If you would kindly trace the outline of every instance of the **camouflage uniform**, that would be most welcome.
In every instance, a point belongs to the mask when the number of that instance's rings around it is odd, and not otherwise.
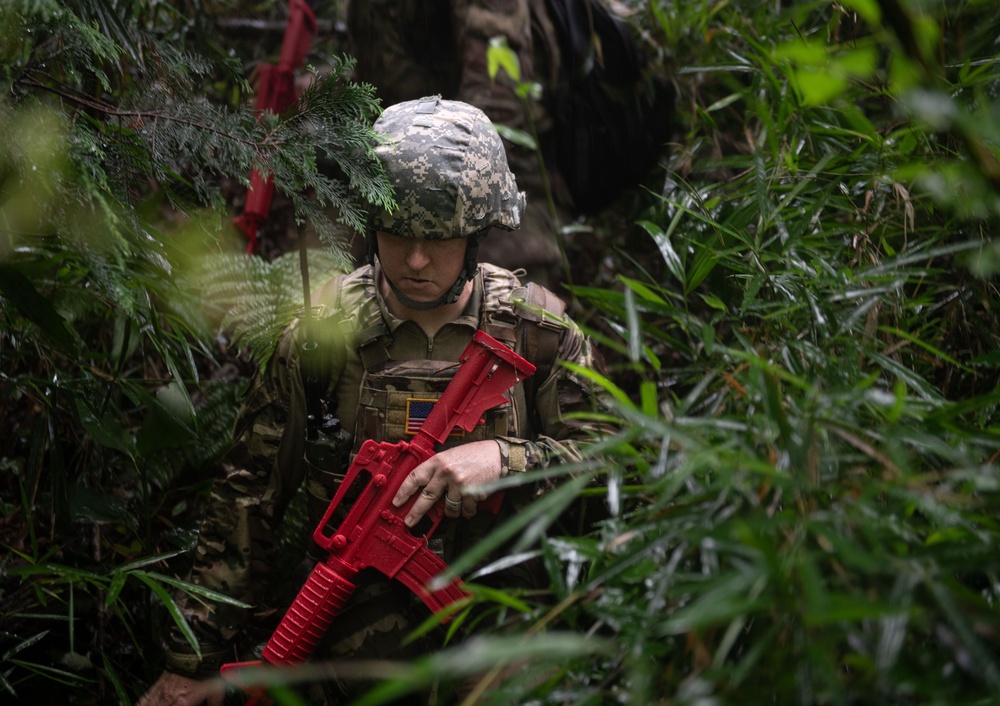
[[[264,374],[258,377],[240,413],[234,449],[225,462],[225,478],[217,482],[196,553],[192,581],[257,605],[268,589],[275,526],[300,482],[308,479],[311,524],[328,503],[345,468],[312,468],[305,461],[305,396],[299,357],[301,327],[296,327],[285,336]],[[367,367],[385,370],[384,362],[423,363],[412,368],[424,373],[452,365],[478,328],[497,334],[519,347],[525,324],[515,309],[525,290],[510,272],[484,264],[475,280],[474,294],[463,315],[429,338],[414,322],[398,320],[389,313],[375,285],[376,268],[368,266],[334,280],[323,289],[323,345],[338,346],[331,353],[332,367],[343,366],[323,394],[346,428],[354,430],[354,449],[365,438],[394,442],[404,438],[403,425],[391,419],[393,384],[388,392],[366,384]],[[494,434],[501,446],[506,472],[521,472],[579,458],[579,442],[589,438],[587,425],[566,415],[594,409],[585,381],[560,365],[553,365],[544,380],[535,380],[528,391],[523,383],[515,388],[511,403],[491,412],[479,435]],[[359,582],[358,603],[365,599],[395,593],[395,605],[381,607],[379,615],[355,615],[350,604],[333,626],[339,640],[326,647],[328,656],[401,656],[399,639],[425,612],[414,596],[378,575]],[[269,616],[226,606],[185,601],[185,612],[200,639],[204,658],[198,659],[179,633],[172,636],[167,668],[177,672],[205,676],[216,672],[221,663],[235,659],[231,644],[247,620],[268,620]],[[444,558],[449,561],[532,498],[535,488],[525,487],[509,495],[497,517],[481,511],[471,519],[445,519],[436,536],[445,537]],[[558,358],[591,369],[599,366],[585,337],[566,320],[551,327],[558,339]],[[347,339],[339,335],[345,313],[363,325]],[[398,368],[387,368],[401,387],[407,376]],[[523,586],[531,577],[515,576],[506,578]],[[421,386],[421,396],[441,393]],[[474,433],[461,441],[476,440]]]
[[[540,136],[552,128],[550,118],[538,100],[531,101],[531,123],[507,73],[501,70],[494,81],[489,77],[486,52],[491,38],[503,35],[519,58],[522,82],[534,81],[546,88],[554,85],[559,59],[557,42],[543,0],[354,0],[349,4],[347,20],[351,41],[350,52],[357,60],[356,79],[375,85],[385,106],[433,94],[470,103],[482,109],[493,122],[531,133],[532,124]],[[514,270],[524,267],[527,279],[552,288],[558,280],[556,274],[561,258],[556,237],[557,228],[571,219],[572,202],[550,158],[546,161],[558,222],[553,218],[536,152],[507,141],[507,156],[519,185],[529,196],[518,239],[490,236],[482,245],[483,260]]]
[[[365,439],[394,443],[407,437],[410,398],[436,400],[450,378],[458,358],[477,330],[485,331],[539,366],[535,375],[512,388],[505,403],[486,413],[484,425],[446,445],[495,438],[500,448],[504,475],[580,459],[580,447],[599,430],[571,416],[596,408],[587,380],[558,363],[565,360],[587,369],[601,368],[587,339],[562,313],[562,302],[544,288],[522,284],[510,271],[485,263],[468,275],[472,290],[461,314],[429,337],[416,321],[398,319],[389,311],[378,284],[384,276],[376,263],[334,278],[318,292],[319,311],[307,328],[319,357],[303,360],[306,325],[293,323],[250,390],[237,420],[234,446],[224,462],[225,477],[216,482],[196,551],[191,581],[257,606],[251,611],[181,598],[182,607],[201,644],[202,656],[197,658],[178,631],[171,635],[167,669],[196,677],[215,674],[220,664],[240,659],[233,651],[246,625],[272,622],[274,609],[267,606],[275,531],[292,496],[305,480],[310,494],[311,526],[315,526],[343,476],[349,456]],[[384,134],[401,138],[378,146],[400,208],[372,213],[370,229],[424,238],[474,237],[483,227],[517,228],[523,201],[504,158],[502,145],[481,111],[466,105],[432,99],[387,109],[375,127]],[[350,600],[335,620],[319,657],[405,657],[424,652],[435,644],[402,645],[402,637],[428,614],[412,593],[375,572],[361,572]],[[451,560],[546,489],[525,485],[506,493],[498,515],[481,512],[470,518],[446,518],[432,539],[445,561]],[[341,420],[341,453],[321,453],[306,441],[307,378],[319,393],[327,412]],[[523,566],[494,577],[500,586],[530,586],[535,577]]]

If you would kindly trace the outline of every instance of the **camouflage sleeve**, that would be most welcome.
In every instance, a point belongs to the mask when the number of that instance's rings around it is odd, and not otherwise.
[[[456,40],[459,56],[460,73],[457,98],[481,108],[493,121],[514,127],[525,128],[525,118],[521,102],[515,93],[513,80],[502,70],[494,81],[489,75],[487,52],[490,40],[498,35],[504,37],[512,50],[517,54],[521,68],[521,81],[530,81],[533,77],[533,44],[528,0],[460,0],[454,3]]]
[[[234,432],[234,444],[223,463],[224,475],[214,483],[209,506],[200,531],[189,581],[252,605],[258,601],[268,577],[275,528],[302,478],[302,452],[304,420],[304,396],[292,334],[284,337],[266,368],[256,376],[240,410]],[[221,664],[234,659],[234,646],[244,625],[250,620],[263,618],[261,605],[246,610],[180,593],[176,600],[199,641],[203,656],[198,656],[175,625],[168,638],[166,664],[167,670],[195,677],[216,675]]]
[[[591,382],[579,374],[557,363],[553,367],[546,380],[540,382],[533,399],[528,399],[527,404],[535,408],[540,426],[538,437],[529,440],[502,436],[500,443],[504,472],[518,472],[548,467],[555,464],[577,461],[582,458],[582,446],[610,431],[608,426],[592,419],[576,418],[576,413],[609,412],[609,407],[603,397]],[[570,362],[583,368],[603,372],[603,361],[592,344],[575,325],[571,324],[561,338],[557,360]]]
[[[492,122],[528,132],[530,127],[524,105],[516,92],[516,82],[501,69],[495,78],[490,76],[487,54],[491,38],[503,36],[518,58],[522,83],[545,79],[536,75],[536,59],[539,53],[532,30],[531,0],[460,0],[455,3],[456,44],[460,69],[456,98],[481,108]],[[517,176],[519,187],[531,191],[540,177],[536,152],[511,142],[506,142],[509,165]],[[534,128],[540,133],[546,132],[551,125],[541,101],[530,101],[529,107]]]

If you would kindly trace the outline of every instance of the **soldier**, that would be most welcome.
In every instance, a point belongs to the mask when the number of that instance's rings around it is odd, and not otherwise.
[[[346,11],[350,54],[357,59],[356,79],[376,86],[385,106],[433,94],[466,102],[482,109],[493,122],[543,137],[553,126],[551,117],[536,97],[526,106],[516,92],[513,80],[502,70],[492,79],[487,67],[487,50],[492,37],[503,36],[519,59],[522,82],[536,82],[547,92],[555,86],[559,63],[558,41],[543,0],[351,0]],[[518,239],[488,238],[482,245],[482,259],[512,270],[525,269],[524,279],[552,288],[558,286],[561,257],[556,230],[569,222],[574,212],[572,200],[549,154],[545,159],[545,178],[535,150],[507,142],[508,164],[528,198]],[[553,196],[551,208],[547,191]]]
[[[556,361],[567,360],[588,368],[601,368],[589,342],[565,315],[560,300],[539,286],[524,287],[511,272],[477,260],[478,242],[490,228],[518,229],[526,201],[509,169],[501,140],[485,114],[469,104],[432,97],[391,106],[375,123],[375,130],[387,139],[376,148],[392,184],[398,206],[393,212],[372,209],[368,225],[369,263],[326,284],[319,293],[320,312],[309,325],[317,331],[322,363],[315,368],[300,356],[304,325],[294,323],[253,385],[237,421],[234,446],[225,463],[226,476],[214,488],[210,510],[202,526],[191,581],[258,606],[264,594],[275,526],[303,478],[312,497],[310,527],[315,526],[344,475],[346,461],[326,467],[314,465],[305,433],[307,402],[312,387],[341,422],[344,449],[355,453],[366,438],[394,443],[407,437],[406,397],[437,399],[476,330],[485,331],[537,365],[537,374],[514,387],[507,402],[487,412],[485,424],[451,442],[406,477],[397,500],[419,493],[406,522],[415,523],[436,501],[445,502],[445,518],[434,537],[448,562],[546,489],[525,484],[506,493],[498,515],[477,511],[481,496],[467,490],[503,476],[581,458],[581,448],[598,430],[570,414],[594,409],[595,401],[586,381]],[[433,640],[404,647],[401,639],[429,615],[411,591],[375,572],[359,574],[348,604],[335,620],[320,657],[407,658],[434,648]],[[221,663],[234,661],[233,643],[252,616],[226,605],[181,600],[185,613],[201,642],[202,657],[195,656],[182,635],[171,635],[166,671],[139,702],[140,706],[222,704],[218,684],[200,680],[217,674]],[[501,586],[531,586],[536,576],[524,564],[492,577]],[[338,688],[326,683],[324,703],[336,703]]]

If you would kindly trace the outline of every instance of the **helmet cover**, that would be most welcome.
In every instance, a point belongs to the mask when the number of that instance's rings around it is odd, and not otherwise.
[[[383,138],[374,148],[393,187],[397,208],[391,212],[375,207],[369,216],[370,230],[406,237],[425,239],[448,239],[465,237],[494,226],[507,230],[519,229],[525,202],[525,194],[518,191],[515,178],[509,167],[501,138],[483,111],[464,102],[444,100],[436,96],[400,103],[386,108],[373,127]]]

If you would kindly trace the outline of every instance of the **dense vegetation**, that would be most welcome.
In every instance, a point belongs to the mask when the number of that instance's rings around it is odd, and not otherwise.
[[[678,89],[676,140],[650,181],[566,236],[576,315],[601,343],[610,367],[603,384],[625,420],[620,433],[508,533],[538,542],[552,581],[546,596],[503,597],[482,591],[483,604],[522,618],[515,633],[399,666],[367,702],[429,681],[526,659],[523,676],[477,692],[474,703],[881,704],[987,704],[1000,695],[999,406],[1000,400],[1000,244],[991,235],[1000,218],[1000,7],[991,1],[865,0],[772,3],[734,0],[714,3],[633,3],[647,49]],[[0,10],[0,692],[24,703],[131,703],[159,671],[160,635],[177,614],[170,593],[180,586],[199,513],[245,380],[300,302],[297,254],[245,259],[229,222],[250,166],[267,162],[283,192],[269,236],[295,244],[295,214],[327,248],[312,255],[315,270],[344,266],[345,234],[358,223],[364,200],[389,198],[366,147],[375,94],[348,81],[331,32],[315,58],[335,67],[285,120],[259,123],[248,108],[246,76],[263,43],[233,33],[234,3],[14,0]],[[583,502],[600,508],[596,524],[572,527],[562,520]],[[281,19],[282,2],[260,10]]]

